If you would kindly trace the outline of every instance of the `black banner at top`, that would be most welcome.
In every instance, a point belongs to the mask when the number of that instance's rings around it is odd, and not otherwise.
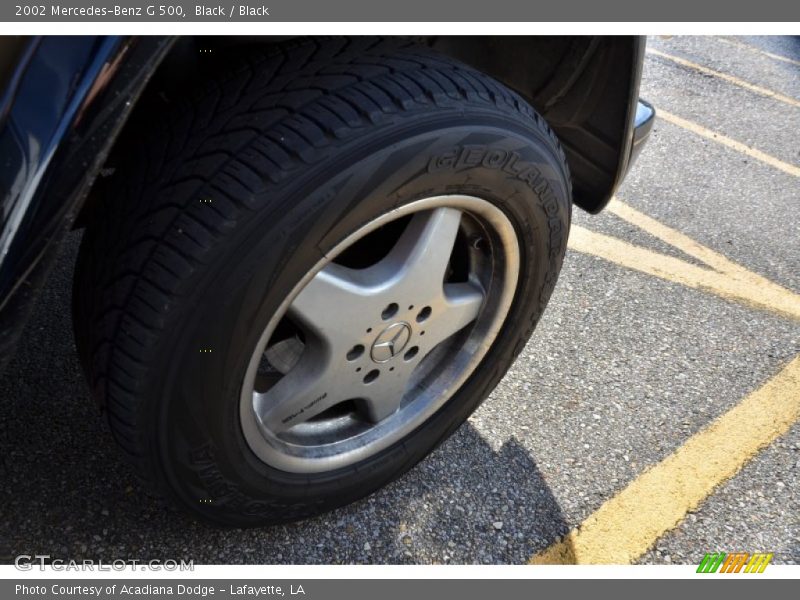
[[[7,22],[242,22],[779,22],[783,23],[800,21],[800,3],[786,0],[760,0],[756,2],[740,0],[672,0],[660,2],[644,2],[636,0],[405,0],[401,2],[372,0],[266,0],[262,1],[216,0],[12,0],[0,3],[0,20]]]

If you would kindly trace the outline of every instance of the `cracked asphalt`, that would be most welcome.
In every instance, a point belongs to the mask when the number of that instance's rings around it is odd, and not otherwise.
[[[800,352],[800,322],[624,267],[594,255],[570,250],[550,305],[526,349],[491,396],[457,433],[411,472],[369,498],[333,513],[293,525],[251,530],[221,529],[193,521],[152,499],[120,457],[83,381],[75,355],[70,322],[71,276],[80,232],[69,236],[13,360],[0,383],[0,555],[3,562],[18,554],[43,553],[70,559],[191,559],[198,563],[522,563],[572,529],[644,471],[669,456],[687,440],[766,382]],[[773,282],[800,294],[800,179],[664,120],[657,120],[648,145],[617,195],[622,201]],[[637,560],[641,563],[697,564],[707,551],[773,551],[773,563],[800,563],[800,424],[758,454]],[[751,146],[791,165],[800,165],[800,109],[652,54],[646,58],[641,95],[659,108]],[[650,47],[796,99],[800,96],[800,38],[671,37],[649,39]],[[698,261],[609,212],[594,217],[576,210],[575,224],[696,265]],[[766,55],[767,51],[796,61],[783,61]]]

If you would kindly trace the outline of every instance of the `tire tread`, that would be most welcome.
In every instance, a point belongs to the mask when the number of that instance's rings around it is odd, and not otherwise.
[[[124,454],[144,479],[156,486],[162,485],[156,462],[148,451],[140,390],[161,366],[152,359],[174,306],[186,296],[188,282],[208,261],[209,255],[260,206],[256,201],[260,190],[299,176],[324,150],[349,139],[378,122],[396,115],[469,101],[512,113],[531,121],[567,166],[565,156],[554,133],[520,96],[478,71],[408,42],[391,39],[311,38],[245,54],[237,65],[177,103],[175,109],[161,121],[147,125],[112,181],[112,192],[92,217],[80,250],[74,290],[75,329],[79,353],[92,390]],[[198,200],[211,192],[220,205],[204,205]],[[256,169],[252,161],[261,161],[268,169]]]

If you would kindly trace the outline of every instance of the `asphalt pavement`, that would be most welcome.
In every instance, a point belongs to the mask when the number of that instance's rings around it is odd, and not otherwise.
[[[706,268],[691,246],[648,231],[614,211],[592,216],[577,210],[574,226],[681,261],[670,277],[628,267],[593,247],[571,247],[549,308],[525,350],[492,395],[455,435],[407,475],[365,500],[323,516],[293,525],[251,530],[220,529],[197,522],[151,499],[121,458],[84,384],[76,359],[70,323],[71,276],[80,233],[70,235],[0,387],[0,559],[38,552],[71,559],[159,558],[191,559],[198,563],[524,563],[579,526],[653,467],[666,462],[692,439],[781,372],[800,352],[800,319],[748,302],[743,282],[741,297],[711,285],[690,285],[692,268]],[[800,38],[671,37],[650,39],[641,93],[660,110],[694,124],[692,128],[659,118],[646,148],[618,194],[619,201],[785,290],[790,299],[800,292],[800,174],[800,92]],[[674,528],[656,534],[633,557],[640,563],[698,563],[707,551],[774,552],[773,563],[800,563],[800,425],[796,422],[747,458],[696,506],[688,506]],[[719,136],[741,143],[745,151],[720,142]],[[800,382],[784,393],[800,397]]]

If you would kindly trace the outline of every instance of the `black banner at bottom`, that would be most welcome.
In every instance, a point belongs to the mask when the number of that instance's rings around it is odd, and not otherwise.
[[[196,600],[209,598],[230,600],[259,598],[270,600],[281,598],[296,600],[350,600],[364,598],[379,600],[419,600],[427,598],[457,598],[461,600],[498,600],[541,597],[545,594],[564,595],[571,598],[602,596],[605,592],[647,595],[648,600],[655,598],[674,598],[695,591],[707,594],[713,585],[715,593],[729,592],[735,596],[754,593],[757,585],[762,595],[766,584],[774,593],[797,583],[791,580],[714,578],[699,575],[697,579],[656,580],[648,579],[627,580],[551,579],[498,579],[494,580],[410,579],[397,580],[381,579],[212,580],[185,579],[177,580],[46,579],[6,580],[0,582],[0,598],[70,600],[97,598],[105,600],[129,600],[134,598]]]

